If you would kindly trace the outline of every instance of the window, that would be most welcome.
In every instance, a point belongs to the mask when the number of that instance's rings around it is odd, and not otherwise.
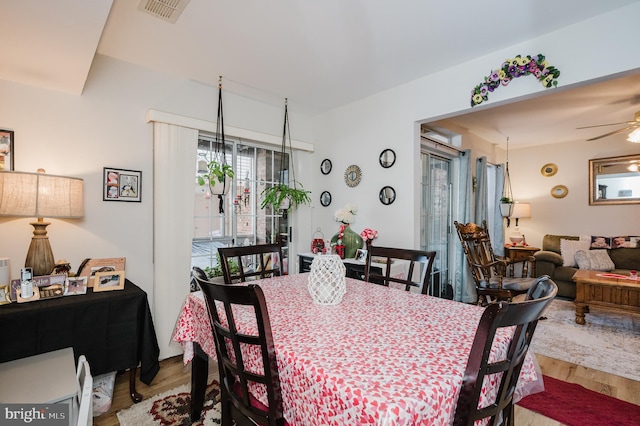
[[[288,173],[289,155],[261,146],[259,142],[226,137],[224,151],[220,143],[216,143],[214,135],[201,133],[198,142],[198,153],[195,168],[194,179],[195,197],[194,195],[195,211],[192,250],[192,266],[198,266],[203,269],[218,267],[217,247],[251,245],[280,242],[283,244],[283,257],[288,258],[288,220],[279,212],[273,212],[270,206],[264,209],[260,208],[261,199],[260,194],[268,186],[281,181],[288,184]],[[203,165],[216,158],[222,159],[223,151],[226,163],[232,165],[235,175],[229,193],[220,199],[217,195],[211,195],[207,186],[199,186],[195,177]],[[285,162],[284,168],[281,167],[281,161]]]

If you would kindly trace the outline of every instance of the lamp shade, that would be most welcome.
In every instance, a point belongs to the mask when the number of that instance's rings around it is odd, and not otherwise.
[[[25,172],[4,171],[0,173],[0,216],[22,216],[44,218],[80,218],[84,216],[83,197],[83,180],[79,178]]]
[[[531,210],[530,203],[521,203],[517,202],[514,204],[513,211],[511,217],[516,219],[521,218],[530,218],[531,216]]]

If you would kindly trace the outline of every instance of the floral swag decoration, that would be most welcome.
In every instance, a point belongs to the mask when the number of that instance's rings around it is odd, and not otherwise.
[[[490,76],[486,77],[484,81],[476,86],[471,93],[471,105],[472,107],[488,100],[488,95],[499,87],[508,85],[512,79],[524,76],[533,75],[547,88],[552,87],[557,87],[557,79],[560,75],[560,71],[554,67],[549,65],[544,55],[539,54],[532,56],[528,55],[524,57],[518,55],[514,58],[505,60],[499,70],[492,70]]]

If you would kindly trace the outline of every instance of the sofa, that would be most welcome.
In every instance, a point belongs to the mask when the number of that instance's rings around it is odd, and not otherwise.
[[[534,253],[536,276],[549,275],[554,282],[558,285],[558,296],[571,299],[575,299],[576,291],[575,284],[571,279],[579,267],[563,266],[564,261],[561,252],[561,240],[564,239],[574,241],[580,240],[579,236],[553,235],[548,234],[543,237],[542,250]],[[606,250],[615,267],[608,272],[614,273],[629,274],[630,270],[636,270],[640,271],[640,248],[618,248]]]

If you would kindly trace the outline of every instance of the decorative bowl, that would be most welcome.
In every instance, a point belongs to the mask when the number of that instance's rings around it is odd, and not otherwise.
[[[510,240],[513,245],[517,245],[523,242],[523,237],[509,237]]]

